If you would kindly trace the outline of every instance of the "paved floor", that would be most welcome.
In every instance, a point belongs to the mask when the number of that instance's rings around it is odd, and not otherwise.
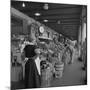
[[[52,87],[65,86],[79,85],[84,85],[84,81],[86,76],[86,71],[82,70],[83,65],[82,62],[81,62],[76,59],[75,61],[74,59],[74,63],[69,65],[66,65],[64,70],[63,77],[59,79],[53,79],[51,85]]]
[[[83,69],[82,71],[82,66],[83,66],[82,62],[81,62],[76,59],[73,61],[76,61],[72,64],[66,65],[64,69],[63,77],[59,79],[53,78],[51,85],[51,87],[57,87],[62,86],[66,86],[79,85],[84,85],[84,80],[86,76],[86,73]],[[12,82],[12,87],[15,88],[24,88],[24,83],[20,82],[22,83],[15,83],[17,84],[13,83]]]

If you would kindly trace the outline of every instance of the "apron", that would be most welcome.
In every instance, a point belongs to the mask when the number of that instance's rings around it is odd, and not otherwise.
[[[26,88],[39,88],[40,86],[40,76],[37,69],[35,62],[33,59],[30,59],[26,62],[25,67],[25,84]]]

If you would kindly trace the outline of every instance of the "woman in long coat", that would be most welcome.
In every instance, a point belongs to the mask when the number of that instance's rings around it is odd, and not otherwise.
[[[39,88],[40,86],[40,77],[36,66],[35,61],[33,57],[36,55],[35,50],[35,46],[33,45],[26,45],[26,47],[24,49],[25,53],[25,57],[29,58],[28,59],[28,60],[25,65],[25,87],[28,88]]]

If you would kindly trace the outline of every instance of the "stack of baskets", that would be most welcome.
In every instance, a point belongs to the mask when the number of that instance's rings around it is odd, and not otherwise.
[[[56,63],[55,66],[55,77],[57,78],[61,78],[63,76],[64,64],[65,63]]]

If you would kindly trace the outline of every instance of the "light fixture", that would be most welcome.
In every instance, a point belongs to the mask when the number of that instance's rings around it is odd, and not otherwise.
[[[38,13],[35,13],[35,16],[40,16],[42,14]]]
[[[25,7],[25,3],[23,1],[22,6],[23,7]]]
[[[43,8],[46,10],[48,10],[49,6],[48,8],[48,4],[44,4]]]
[[[46,19],[42,21],[47,22],[49,21]]]

